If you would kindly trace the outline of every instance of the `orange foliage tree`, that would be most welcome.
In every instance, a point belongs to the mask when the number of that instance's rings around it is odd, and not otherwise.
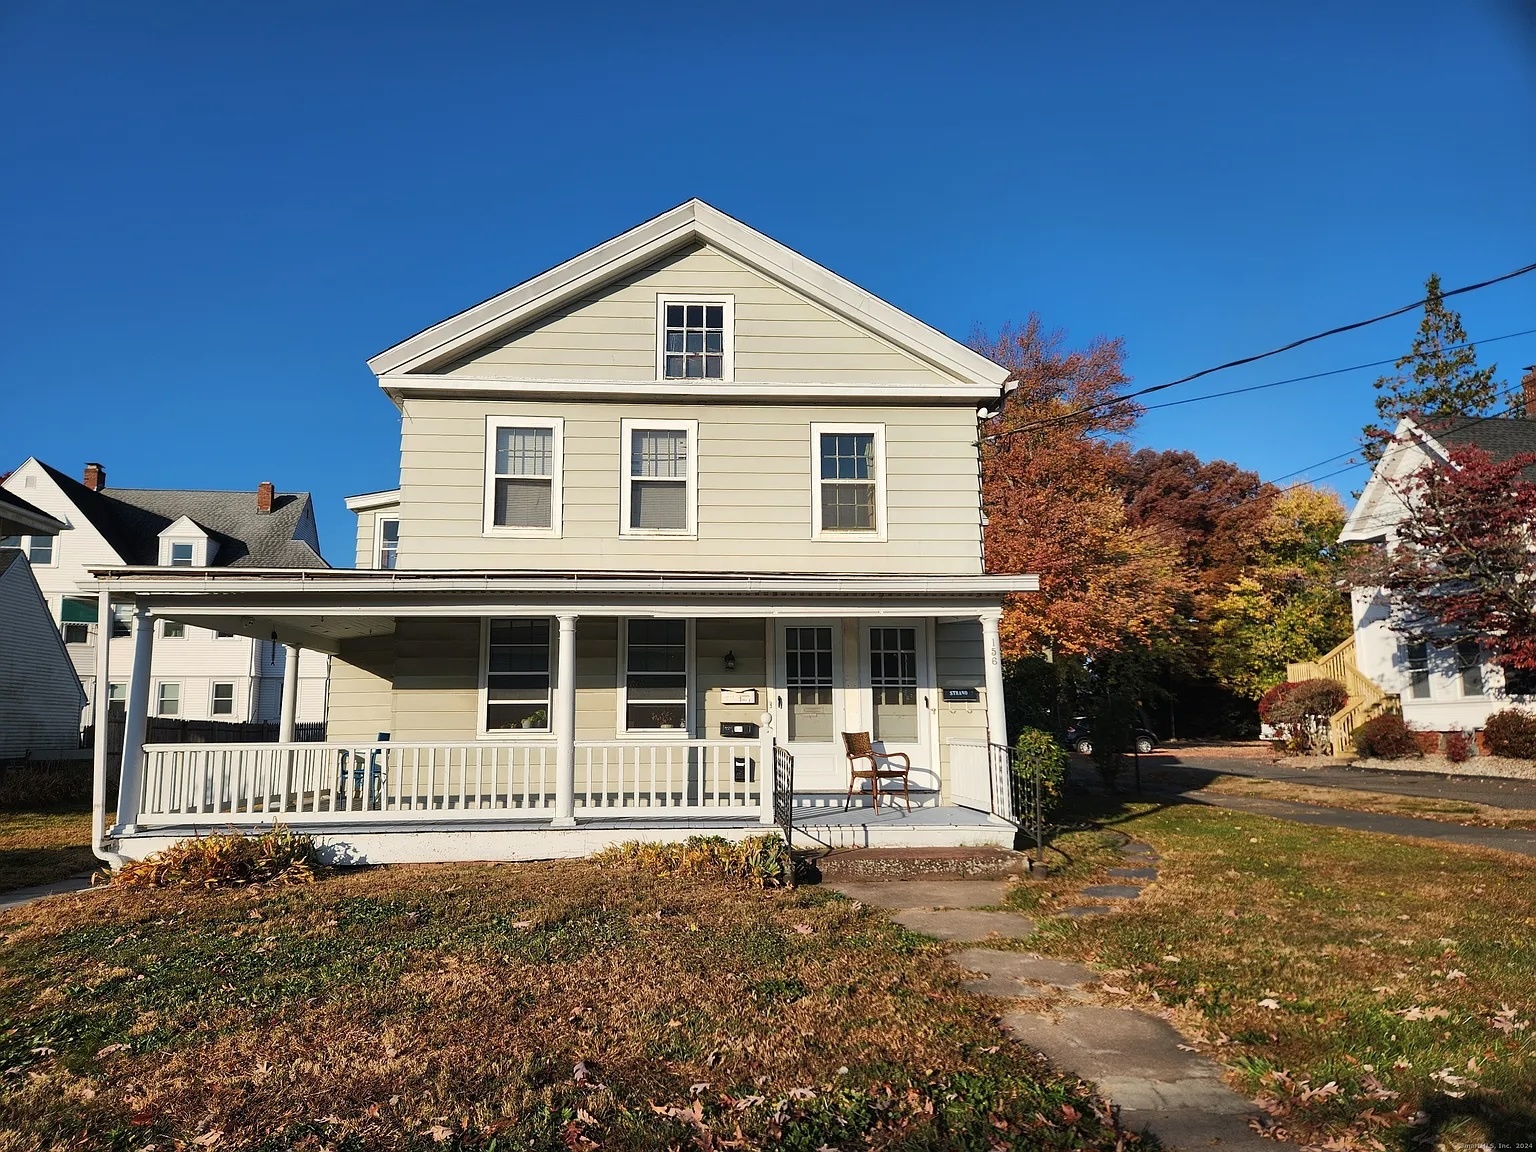
[[[1150,640],[1169,625],[1184,585],[1178,543],[1161,525],[1132,523],[1116,479],[1125,469],[1128,451],[1122,437],[1135,423],[1140,407],[1119,401],[1129,380],[1123,369],[1123,341],[1097,338],[1081,349],[1068,348],[1062,331],[1047,331],[1035,313],[1021,326],[1006,325],[994,335],[977,332],[971,346],[1011,370],[1011,388],[998,415],[985,423],[982,432],[982,471],[987,571],[1038,573],[1042,592],[1012,597],[1005,607],[1002,632],[1004,655],[1014,659],[1050,653],[1071,656],[1094,656]]]

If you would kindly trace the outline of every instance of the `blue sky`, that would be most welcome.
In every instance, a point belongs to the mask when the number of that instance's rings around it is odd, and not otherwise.
[[[0,471],[33,454],[70,472],[101,459],[113,485],[253,488],[260,479],[315,492],[328,558],[349,564],[353,528],[341,497],[397,482],[398,419],[363,364],[377,350],[696,194],[954,336],[1036,312],[1077,339],[1123,335],[1138,386],[1157,382],[1411,301],[1430,270],[1456,286],[1536,261],[1536,6],[1521,3],[819,4],[62,4],[16,0],[0,6],[0,241],[6,359],[0,383]],[[1371,370],[1147,415],[1137,441],[1231,459],[1273,478],[1349,448],[1371,408]],[[1406,349],[1416,323],[1410,316],[1179,389],[1169,399],[1390,357]],[[1536,328],[1536,275],[1461,299],[1474,340]],[[1510,384],[1536,356],[1533,334],[1485,347]],[[1348,495],[1361,471],[1329,480]]]

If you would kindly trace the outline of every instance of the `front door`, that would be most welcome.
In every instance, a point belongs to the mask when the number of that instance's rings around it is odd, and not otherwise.
[[[780,623],[778,650],[780,654],[778,726],[780,738],[795,758],[795,783],[797,790],[820,791],[847,789],[847,770],[841,740],[844,695],[840,620]]]
[[[928,667],[926,630],[922,621],[865,620],[859,631],[864,655],[860,688],[864,707],[864,719],[877,748],[888,753],[905,753],[910,759],[912,769],[910,781],[912,788],[938,789],[938,774],[933,760],[930,737],[930,713],[934,679]]]

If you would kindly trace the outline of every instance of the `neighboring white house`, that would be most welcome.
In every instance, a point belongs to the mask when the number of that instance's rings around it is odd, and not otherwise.
[[[82,686],[25,557],[19,549],[0,546],[0,760],[68,751],[78,746],[80,709],[84,699]],[[0,538],[29,534],[53,537],[67,526],[31,504],[0,490]]]
[[[274,493],[269,484],[250,492],[107,489],[105,469],[88,463],[83,484],[34,459],[28,459],[0,487],[67,525],[70,531],[58,536],[27,532],[7,534],[3,542],[22,549],[87,693],[84,715],[76,714],[76,727],[93,722],[96,651],[101,631],[92,567],[123,565],[156,565],[201,571],[258,567],[323,568],[310,499],[306,493]],[[182,719],[278,722],[286,656],[283,646],[270,638],[161,620],[151,675],[151,714]],[[113,638],[111,700],[124,703],[132,670],[135,621],[131,602],[115,603],[108,627]],[[297,720],[310,723],[325,720],[328,670],[324,653],[307,653],[298,664]]]
[[[1443,645],[1407,639],[1389,627],[1391,595],[1382,588],[1359,587],[1351,591],[1354,626],[1354,662],[1360,673],[1386,693],[1399,696],[1404,719],[1414,728],[1438,731],[1481,729],[1489,714],[1529,697],[1511,692],[1504,671],[1490,662],[1475,640]],[[1430,463],[1449,461],[1452,448],[1473,444],[1500,460],[1536,451],[1536,418],[1492,418],[1458,422],[1433,431],[1406,417],[1398,424],[1394,440],[1377,463],[1342,532],[1341,541],[1391,548],[1396,543],[1396,527],[1406,512],[1401,496],[1412,474]]]
[[[357,569],[295,571],[283,564],[202,570],[102,563],[101,592],[132,599],[153,618],[291,643],[333,657],[327,745],[128,746],[115,851],[135,858],[195,829],[287,823],[308,828],[348,859],[532,858],[580,854],[621,839],[672,839],[701,829],[741,837],[793,816],[797,831],[832,844],[1012,844],[998,621],[1004,596],[1038,589],[1034,576],[983,574],[978,421],[1001,404],[1008,371],[793,251],[695,199],[392,347],[369,361],[381,389],[402,413],[399,488],[349,499],[358,516]],[[870,732],[879,747],[910,757],[914,810],[849,801],[843,733]],[[149,705],[147,688],[129,697],[130,734]]]

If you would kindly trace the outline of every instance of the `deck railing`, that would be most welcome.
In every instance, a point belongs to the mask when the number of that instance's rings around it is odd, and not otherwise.
[[[1012,753],[1006,746],[979,740],[950,740],[951,798],[956,804],[993,814],[1011,823],[1018,823],[1015,808]]]
[[[1356,658],[1356,639],[1352,636],[1315,661],[1294,662],[1287,665],[1287,680],[1293,682],[1311,679],[1331,679],[1343,685],[1349,696],[1344,706],[1329,718],[1330,743],[1333,754],[1342,756],[1351,750],[1354,730],[1373,717],[1388,712],[1401,713],[1401,701],[1399,695],[1386,693],[1359,670]]]
[[[548,820],[553,817],[557,791],[555,743],[305,743],[208,745],[146,744],[136,824],[145,827],[178,825],[420,821],[482,818]],[[575,815],[611,817],[758,814],[762,806],[761,744],[688,740],[647,743],[577,743],[575,769]]]

